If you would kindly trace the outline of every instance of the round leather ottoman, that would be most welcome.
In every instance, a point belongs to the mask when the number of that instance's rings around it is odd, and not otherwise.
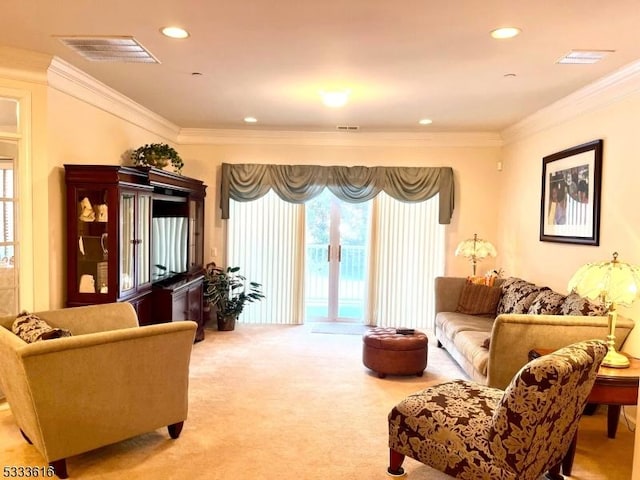
[[[377,373],[380,378],[384,378],[387,374],[394,375],[413,375],[422,376],[427,364],[428,338],[424,333],[416,330],[413,334],[397,334],[395,328],[374,327],[363,335],[363,362],[365,366]]]

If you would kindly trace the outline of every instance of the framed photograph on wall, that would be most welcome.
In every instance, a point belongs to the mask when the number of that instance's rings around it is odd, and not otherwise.
[[[540,241],[556,242],[599,246],[600,206],[603,140],[599,139],[543,157],[540,223]]]

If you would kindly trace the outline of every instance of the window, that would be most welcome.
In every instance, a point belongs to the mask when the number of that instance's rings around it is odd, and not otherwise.
[[[0,314],[9,315],[16,314],[19,308],[18,281],[18,268],[16,267],[17,251],[16,224],[16,212],[15,165],[18,149],[17,125],[19,104],[15,99],[0,98]]]
[[[433,293],[435,277],[444,274],[444,226],[438,223],[439,200],[437,195],[426,201],[415,203],[400,202],[382,193],[376,197],[372,211],[374,228],[368,247],[372,251],[366,277],[367,291],[363,296],[366,300],[364,323],[396,327],[404,326],[426,329],[433,327],[434,314]],[[305,238],[305,217],[310,215],[307,204],[286,203],[271,191],[263,197],[249,202],[230,201],[227,242],[229,266],[239,266],[247,279],[261,283],[266,299],[250,306],[240,316],[240,322],[251,323],[298,324],[303,322],[305,263]]]

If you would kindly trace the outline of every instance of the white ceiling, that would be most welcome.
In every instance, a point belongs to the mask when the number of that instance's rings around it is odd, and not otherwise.
[[[362,131],[499,131],[599,78],[640,58],[640,0],[560,0],[400,0],[395,2],[376,0],[134,0],[55,0],[23,0],[5,3],[0,14],[0,44],[56,55],[182,128],[230,128],[332,131],[339,124],[359,125]],[[134,35],[162,64],[96,63],[87,61],[60,43],[53,35]],[[554,62],[572,49],[599,49],[616,50],[597,65],[559,65]],[[323,107],[318,91],[336,87],[351,89],[350,103],[338,110]],[[514,39],[498,41],[488,36],[491,29],[505,25],[521,27],[523,33]],[[192,34],[187,40],[171,40],[158,33],[161,26],[180,25]],[[248,126],[243,121],[244,116],[257,116],[259,123]],[[421,117],[432,118],[433,124],[426,127],[416,124]]]

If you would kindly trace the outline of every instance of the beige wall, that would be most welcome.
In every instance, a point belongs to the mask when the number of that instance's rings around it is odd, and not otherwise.
[[[51,308],[63,307],[66,300],[66,231],[64,164],[113,164],[132,165],[127,156],[127,151],[146,143],[167,141],[127,121],[50,87],[48,97],[47,113],[48,145],[48,163],[46,167],[46,176],[48,193],[46,210],[49,223],[50,277],[50,296]]]
[[[615,103],[582,115],[504,147],[504,173],[500,206],[499,242],[503,252],[501,259],[507,274],[523,277],[536,283],[547,285],[560,292],[566,293],[567,283],[574,272],[584,263],[608,260],[614,251],[620,252],[620,260],[640,265],[640,211],[633,192],[637,191],[640,174],[640,144],[638,140],[637,123],[640,116],[640,91]],[[547,155],[595,139],[604,139],[601,214],[600,246],[580,246],[539,241],[539,219],[542,158]],[[634,329],[624,349],[640,357],[640,329]],[[621,313],[640,321],[640,301],[631,309],[620,308]]]
[[[279,145],[264,144],[260,145],[181,145],[179,150],[185,161],[185,173],[203,179],[208,185],[206,212],[205,256],[219,264],[224,264],[225,241],[224,222],[220,219],[219,200],[219,176],[221,163],[316,164],[320,165],[409,166],[448,166],[453,167],[456,185],[455,196],[455,208],[451,224],[446,227],[446,273],[453,275],[469,275],[472,269],[466,261],[453,255],[458,242],[476,233],[491,240],[496,240],[498,218],[495,212],[495,203],[500,186],[501,175],[496,166],[500,153],[499,147],[412,147],[344,146]],[[494,267],[492,258],[478,268],[478,274]],[[496,242],[496,248],[500,251],[500,245]],[[218,257],[212,255],[214,248]]]

